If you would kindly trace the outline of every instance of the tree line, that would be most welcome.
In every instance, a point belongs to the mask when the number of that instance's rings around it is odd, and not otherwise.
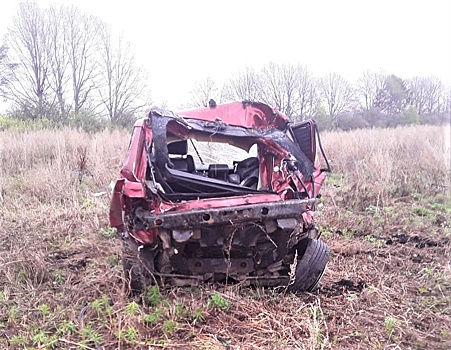
[[[41,7],[31,0],[19,4],[17,13],[4,38],[4,43],[0,47],[0,96],[13,104],[9,116],[27,120],[45,119],[54,122],[71,124],[103,122],[106,118],[111,124],[128,125],[141,115],[143,108],[149,105],[148,74],[137,62],[129,44],[121,35],[113,35],[110,27],[95,16],[83,12],[73,6],[66,5]],[[218,103],[233,100],[262,101],[298,121],[314,117],[323,129],[330,128],[350,129],[374,126],[383,127],[417,123],[444,123],[450,121],[451,107],[451,89],[438,77],[415,77],[406,79],[381,71],[365,71],[355,83],[351,83],[342,76],[333,72],[318,78],[306,67],[299,64],[283,64],[269,62],[259,70],[247,67],[233,75],[223,85],[217,84],[211,77],[195,82],[183,107],[207,106],[211,97]]]
[[[387,127],[399,125],[424,123],[439,124],[450,122],[451,106],[451,89],[438,77],[415,77],[406,79],[381,71],[365,71],[354,85],[342,76],[333,72],[321,77],[315,77],[305,66],[270,62],[260,70],[247,67],[220,86],[210,77],[196,83],[190,93],[191,100],[185,107],[207,106],[210,97],[216,101],[241,100],[262,101],[273,107],[297,121],[313,118],[317,120],[322,128],[331,129],[337,128],[346,129],[369,127]]]
[[[42,8],[36,2],[28,1],[19,4],[17,13],[4,38],[4,43],[0,47],[0,96],[12,103],[11,116],[22,119],[36,119],[45,118],[57,122],[64,122],[78,119],[92,121],[94,116],[106,116],[111,123],[117,124],[126,123],[132,119],[135,113],[148,103],[147,74],[137,63],[128,43],[120,36],[114,36],[109,26],[94,16],[84,13],[74,6],[53,6]]]

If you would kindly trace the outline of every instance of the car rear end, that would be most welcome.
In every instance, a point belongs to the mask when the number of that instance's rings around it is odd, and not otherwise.
[[[113,195],[110,216],[112,224],[124,240],[124,267],[132,289],[140,289],[144,284],[155,283],[188,285],[214,281],[225,281],[274,286],[287,286],[297,278],[289,273],[297,262],[301,262],[303,272],[311,275],[310,270],[315,274],[315,286],[324,271],[328,253],[327,247],[309,244],[310,240],[318,240],[319,232],[314,223],[313,216],[320,188],[326,175],[317,162],[316,124],[312,121],[295,125],[290,124],[286,117],[262,104],[235,104],[219,105],[219,109],[209,108],[175,114],[160,110],[152,110],[147,119],[139,121],[135,126],[127,156]],[[314,262],[313,270],[310,262],[300,260],[311,249],[321,250],[321,258]],[[234,159],[239,152],[225,152],[224,145],[238,148],[245,159]],[[210,155],[205,155],[205,148],[210,149]],[[294,289],[309,289],[310,285]]]

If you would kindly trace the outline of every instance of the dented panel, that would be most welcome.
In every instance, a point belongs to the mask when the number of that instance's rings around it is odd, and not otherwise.
[[[124,266],[148,262],[153,276],[163,283],[184,284],[195,281],[226,280],[273,285],[287,282],[293,259],[305,251],[306,240],[320,236],[313,220],[317,199],[326,175],[324,169],[320,168],[316,153],[317,131],[315,121],[292,125],[287,117],[263,103],[245,101],[218,105],[210,102],[210,107],[183,111],[176,113],[154,107],[147,117],[136,122],[121,172],[113,192],[110,211],[110,224],[117,229],[124,241],[124,249],[128,250],[128,260],[134,254],[130,247],[140,247],[136,253],[146,257],[138,261],[132,260]],[[256,154],[244,159],[235,159],[234,153],[221,156],[225,163],[205,162],[198,149],[202,142],[221,145],[225,143],[248,152],[252,145],[258,148]]]

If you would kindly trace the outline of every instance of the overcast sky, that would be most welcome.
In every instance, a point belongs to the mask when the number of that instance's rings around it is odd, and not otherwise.
[[[220,84],[247,65],[257,68],[272,60],[279,63],[299,63],[306,66],[317,76],[333,71],[341,74],[353,83],[365,69],[382,70],[406,78],[418,75],[423,76],[436,75],[451,86],[451,0],[408,1],[394,0],[269,1],[229,0],[221,2],[217,1],[124,0],[120,1],[70,0],[37,0],[43,6],[53,3],[73,4],[112,25],[115,30],[124,32],[125,37],[132,42],[136,57],[149,73],[153,101],[158,104],[166,100],[171,108],[189,100],[188,92],[195,81],[211,76]],[[0,9],[0,35],[4,34],[17,10],[18,0],[3,0]]]

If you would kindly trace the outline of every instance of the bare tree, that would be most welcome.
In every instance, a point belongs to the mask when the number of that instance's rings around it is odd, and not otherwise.
[[[145,86],[147,76],[137,64],[129,46],[120,39],[113,46],[110,32],[99,19],[83,13],[75,7],[62,5],[41,9],[36,2],[25,2],[19,4],[18,12],[6,36],[6,43],[11,53],[11,62],[17,64],[0,65],[1,69],[8,69],[8,84],[3,83],[2,95],[12,101],[25,118],[51,117],[55,120],[65,120],[71,111],[77,114],[89,106],[91,112],[104,106],[112,122],[117,122],[131,116],[136,109],[145,102],[137,102]],[[6,80],[2,71],[2,81]]]
[[[73,98],[73,108],[75,113],[78,113],[88,101],[95,86],[95,79],[99,73],[96,68],[97,64],[97,59],[96,55],[100,47],[101,39],[100,34],[104,27],[103,23],[96,17],[82,13],[75,6],[65,8],[64,18],[65,22],[65,29],[67,33],[67,44],[66,49],[69,59]]]
[[[227,81],[224,85],[223,90],[221,95],[223,100],[243,100],[256,101],[261,100],[262,92],[262,80],[260,75],[252,68],[246,67],[245,69],[234,77]]]
[[[104,84],[99,83],[97,87],[101,105],[104,107],[110,121],[115,124],[125,123],[129,122],[135,112],[136,112],[147,104],[147,96],[142,96],[148,90],[146,85],[147,75],[142,68],[137,66],[134,56],[131,51],[130,44],[123,41],[122,37],[113,43],[110,30],[105,29],[102,34],[102,43],[100,53],[100,64],[99,71],[101,72],[100,79]]]
[[[298,108],[298,78],[297,76],[298,72],[295,66],[286,64],[278,64],[271,62],[262,68],[262,98],[264,102],[273,107],[275,107],[280,111],[290,117],[299,113]]]
[[[441,112],[443,109],[443,99],[442,99],[445,88],[443,81],[437,77],[431,76],[427,81],[428,90],[427,88],[425,112],[429,114]]]
[[[442,107],[443,112],[445,115],[449,123],[450,121],[451,123],[451,87],[448,87],[442,94],[442,98],[443,102]]]
[[[277,108],[283,113],[293,118],[301,118],[312,117],[315,113],[319,104],[318,90],[316,80],[305,67],[286,64],[278,64],[271,61],[261,69],[260,73],[248,67],[226,82],[224,85],[219,101],[230,100],[239,100],[262,101],[273,107]],[[191,93],[192,101],[191,105],[202,106],[207,106],[209,99],[213,96],[217,96],[217,91],[216,86],[210,77],[205,80],[197,83]]]
[[[68,42],[67,31],[64,29],[66,24],[65,11],[64,7],[59,7],[51,6],[46,12],[46,16],[48,23],[48,31],[45,35],[47,36],[47,47],[48,51],[49,67],[48,79],[50,88],[53,90],[59,110],[59,117],[62,119],[66,118],[68,111],[66,97],[68,81],[69,81],[67,73],[68,69],[69,61],[66,48]]]
[[[8,55],[8,50],[7,46],[3,45],[0,48],[0,97],[7,98],[7,91],[11,82],[12,74],[16,66],[15,64],[10,63]]]
[[[297,69],[296,80],[297,78],[297,90],[296,90],[298,97],[297,96],[298,108],[298,115],[301,120],[304,120],[308,118],[312,118],[315,114],[317,110],[319,105],[318,86],[317,81],[305,66],[298,66]]]
[[[49,54],[47,32],[48,25],[43,12],[34,2],[24,2],[19,4],[19,9],[18,14],[14,17],[12,27],[9,28],[6,37],[6,42],[11,51],[11,60],[18,65],[12,72],[12,82],[9,86],[7,93],[8,98],[14,101],[21,111],[25,113],[32,118],[36,118],[44,116],[48,110],[48,103],[47,98],[50,87],[48,83],[48,75],[50,69],[48,55]]]
[[[350,83],[337,73],[330,73],[320,80],[320,87],[323,98],[326,104],[327,112],[332,122],[333,127],[337,129],[339,122],[339,115],[350,108],[354,95],[354,91]]]
[[[358,79],[356,92],[358,96],[359,102],[362,108],[366,111],[370,111],[374,107],[374,103],[376,99],[378,93],[383,87],[387,74],[381,71],[379,72],[368,70],[363,72],[362,76]]]
[[[443,95],[444,85],[440,79],[432,76],[433,77],[415,77],[407,81],[407,88],[409,95],[409,103],[414,106],[420,115],[436,113],[440,112],[442,105],[441,99]]]
[[[191,100],[188,107],[208,107],[210,99],[214,99],[218,104],[220,101],[219,91],[215,82],[211,77],[207,77],[207,78],[201,81],[196,81],[193,88],[190,92]]]

